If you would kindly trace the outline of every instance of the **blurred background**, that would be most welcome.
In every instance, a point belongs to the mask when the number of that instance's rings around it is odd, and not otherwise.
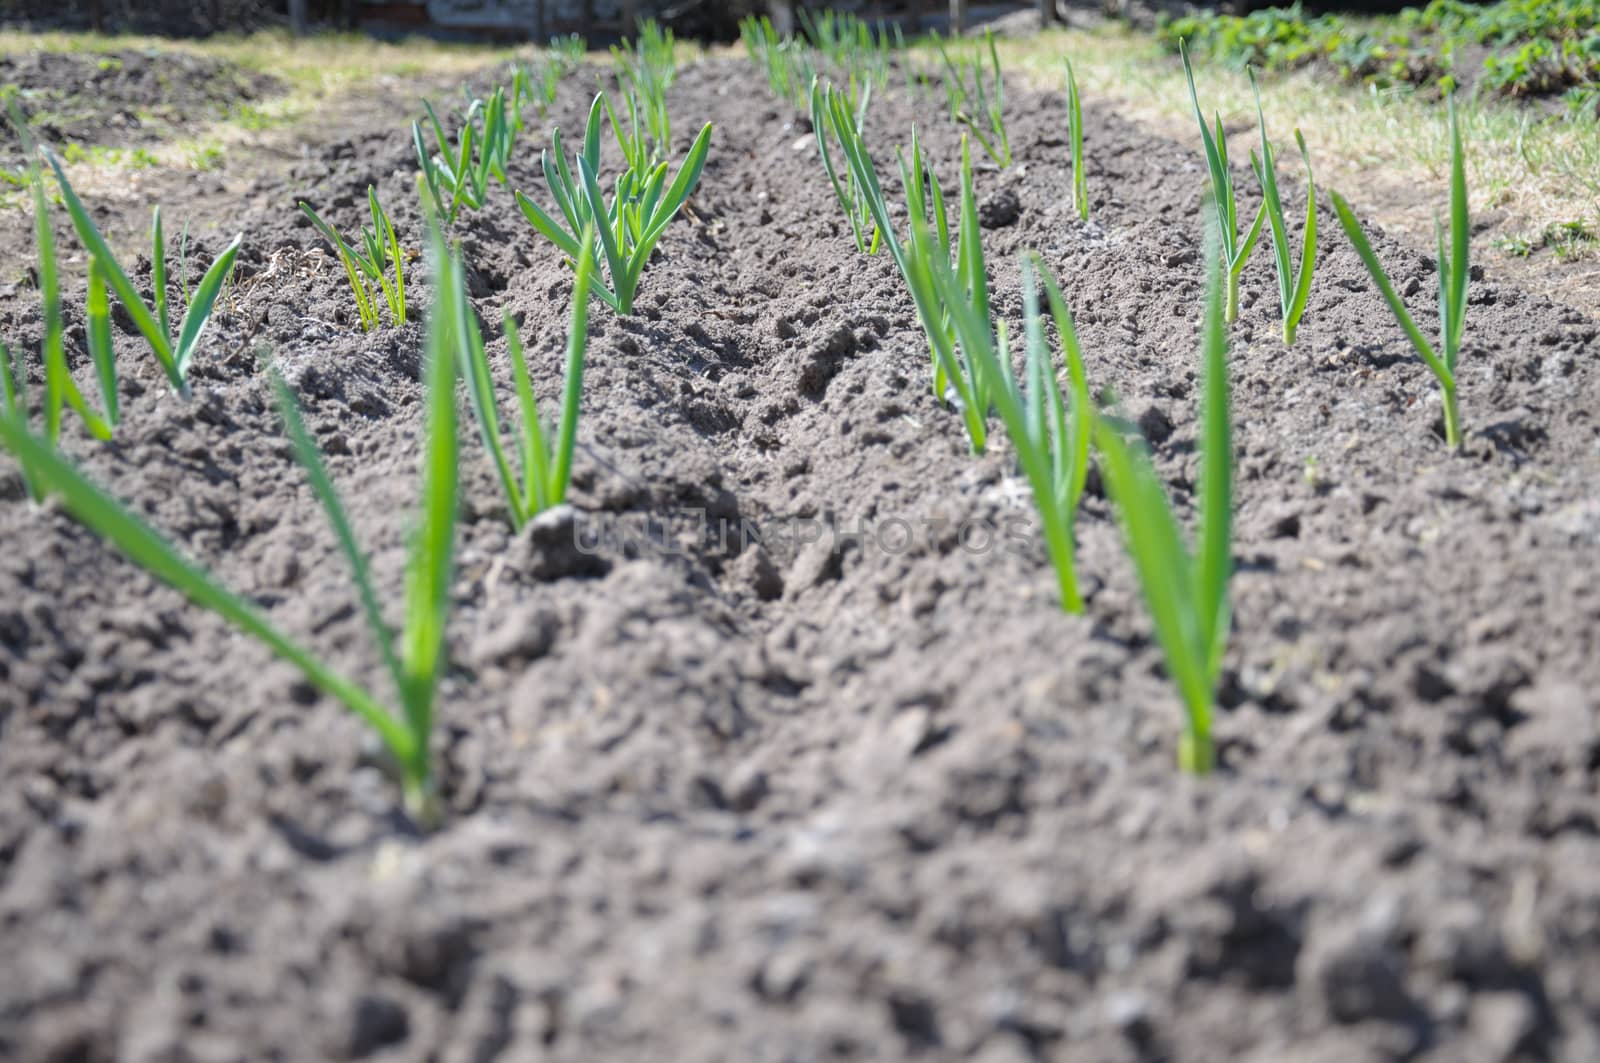
[[[598,39],[618,37],[640,17],[652,17],[672,26],[680,35],[725,40],[736,38],[738,20],[751,13],[769,13],[782,31],[791,20],[795,4],[784,0],[0,0],[0,24],[15,28],[140,32],[189,36],[283,27],[301,30],[358,29],[382,35],[425,34],[448,39],[543,40],[552,35],[572,32]],[[953,22],[976,26],[1025,11],[1037,12],[1040,23],[1069,20],[1075,13],[1107,15],[1151,22],[1160,13],[1176,14],[1193,7],[1230,9],[1239,12],[1266,6],[1265,0],[1191,4],[1167,0],[1014,0],[1008,3],[972,0],[864,0],[854,3],[804,3],[809,8],[825,7],[898,23],[907,28],[949,28]],[[1304,5],[1309,9],[1392,10],[1402,6],[1390,0],[1347,0],[1343,3]]]

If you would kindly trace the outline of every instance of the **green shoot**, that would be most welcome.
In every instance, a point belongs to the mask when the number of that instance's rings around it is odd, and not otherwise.
[[[1457,364],[1464,333],[1469,273],[1470,237],[1464,155],[1454,98],[1450,97],[1448,114],[1451,154],[1449,246],[1447,250],[1444,232],[1436,218],[1442,350],[1437,350],[1424,338],[1387,276],[1353,212],[1337,191],[1331,194],[1332,203],[1346,233],[1412,345],[1438,381],[1442,393],[1444,429],[1448,447],[1458,449],[1462,441],[1457,400]]]
[[[1084,167],[1084,134],[1082,109],[1078,86],[1070,59],[1065,64],[1068,92],[1068,120],[1073,176],[1073,202],[1081,220],[1087,220],[1089,216],[1089,204],[1087,192],[1086,173]]]
[[[179,282],[186,311],[192,302],[192,295],[189,284],[188,258],[187,254],[189,231],[189,223],[186,219],[180,238],[178,256]]]
[[[1168,669],[1186,709],[1186,723],[1179,750],[1180,767],[1195,774],[1207,774],[1216,764],[1211,729],[1216,688],[1231,621],[1228,586],[1231,573],[1232,451],[1227,370],[1227,344],[1222,291],[1226,265],[1213,244],[1208,253],[1208,289],[1201,344],[1200,459],[1197,546],[1192,556],[1160,482],[1143,448],[1129,444],[1109,421],[1099,421],[1095,434],[1106,488],[1119,513],[1126,540]]]
[[[351,568],[363,610],[397,690],[401,712],[390,712],[376,696],[339,674],[309,650],[283,633],[255,606],[185,558],[145,522],[93,484],[13,414],[0,418],[0,444],[17,458],[33,485],[60,498],[69,514],[149,572],[251,636],[299,669],[315,687],[339,700],[377,733],[398,767],[406,809],[426,825],[439,815],[429,744],[437,683],[445,667],[444,634],[448,614],[457,501],[457,464],[454,386],[456,371],[449,323],[455,314],[449,285],[439,281],[440,274],[460,272],[459,256],[446,257],[436,234],[432,246],[437,295],[429,321],[426,375],[427,420],[420,521],[413,538],[408,572],[404,632],[398,646],[381,616],[364,559],[322,459],[301,418],[297,403],[274,369],[273,382],[290,440],[327,514]]]
[[[14,361],[11,351],[4,343],[0,341],[0,419],[24,427],[28,416],[25,374]],[[21,472],[24,487],[29,498],[36,502],[43,502],[42,493],[24,467]]]
[[[938,255],[916,267],[930,272],[934,285],[950,310],[965,353],[991,384],[990,394],[1015,447],[1039,514],[1043,539],[1056,574],[1063,610],[1081,614],[1083,603],[1076,576],[1074,529],[1077,509],[1086,483],[1090,440],[1094,419],[1082,357],[1073,321],[1055,279],[1036,257],[1025,257],[1022,265],[1026,352],[1025,385],[1018,382],[1013,372],[1003,322],[996,335],[967,299],[958,277]],[[1064,401],[1045,339],[1035,275],[1039,269],[1065,354],[1071,393],[1070,406]],[[913,230],[922,226],[913,218]]]
[[[911,169],[901,164],[910,215],[910,239],[903,246],[888,225],[881,194],[868,198],[880,215],[892,256],[900,265],[928,335],[940,378],[948,382],[960,405],[974,451],[981,453],[986,441],[986,415],[991,404],[997,408],[1016,449],[1039,511],[1046,547],[1057,574],[1063,609],[1081,613],[1083,604],[1076,577],[1073,526],[1086,479],[1092,414],[1081,352],[1070,313],[1053,277],[1039,266],[1066,357],[1071,393],[1070,407],[1064,402],[1044,339],[1033,259],[1023,260],[1025,334],[1027,347],[1026,384],[1019,384],[1012,370],[1003,323],[997,334],[991,327],[986,275],[972,194],[970,147],[964,136],[960,231],[955,265],[950,260],[949,234],[937,181],[931,182],[932,218],[923,195],[927,176],[914,132]],[[857,133],[846,141],[846,153],[867,188],[876,188],[876,176]],[[829,100],[837,112],[844,109],[836,91]]]
[[[653,161],[665,158],[671,149],[670,122],[666,94],[676,77],[675,37],[670,29],[665,30],[651,18],[639,21],[637,39],[625,41],[623,47],[612,46],[612,55],[616,60],[620,82],[633,108],[635,95],[641,103],[646,128],[653,143]]]
[[[955,394],[965,422],[973,452],[982,453],[986,443],[986,423],[992,397],[992,374],[981,352],[982,337],[989,333],[990,299],[972,176],[970,142],[963,134],[960,203],[953,288],[936,283],[942,275],[940,263],[948,261],[948,244],[939,244],[925,238],[917,221],[920,215],[915,197],[908,201],[912,215],[911,258],[918,274],[929,278],[919,283],[932,283],[933,303],[954,326],[961,358],[943,339],[949,333],[928,328],[937,359],[936,386],[940,375]],[[962,319],[984,324],[981,333],[961,330]],[[908,180],[902,164],[902,183],[910,190],[916,180]],[[935,213],[942,211],[942,202],[935,207]]]
[[[563,72],[559,64],[552,60],[548,60],[539,66],[537,83],[526,67],[519,67],[514,77],[513,88],[514,114],[518,130],[524,129],[523,109],[527,102],[532,101],[540,118],[544,118],[556,101]]]
[[[556,103],[561,81],[581,65],[586,49],[583,39],[573,33],[564,37],[552,38],[537,69],[519,63],[513,69],[512,86],[507,98],[507,121],[515,137],[526,129],[525,108],[531,101],[540,119],[546,117],[550,107]],[[508,142],[507,155],[511,146]]]
[[[886,246],[905,280],[930,343],[934,364],[934,389],[941,399],[950,398],[959,407],[974,453],[982,453],[986,442],[989,401],[983,370],[954,328],[952,313],[936,283],[939,262],[949,262],[949,231],[941,190],[924,163],[914,129],[909,170],[902,158],[900,168],[911,218],[909,241],[902,242],[895,234],[882,187],[860,131],[853,126],[849,102],[843,93],[830,86],[825,91],[825,102],[847,163]],[[962,205],[956,257],[956,281],[963,294],[960,301],[977,320],[989,321],[987,286],[971,179],[970,148],[964,135]],[[929,232],[929,197],[935,229]]]
[[[368,187],[368,200],[372,226],[361,228],[361,249],[353,248],[303,200],[298,205],[321,235],[335,250],[343,267],[357,306],[358,316],[363,331],[370,331],[378,326],[379,310],[376,295],[371,286],[375,283],[389,309],[391,324],[402,328],[407,322],[403,267],[403,253],[392,221],[381,206],[374,188]],[[393,280],[388,275],[390,264],[393,268]]]
[[[412,123],[413,147],[436,215],[452,223],[461,208],[481,209],[487,200],[488,180],[491,175],[504,184],[507,180],[505,170],[515,138],[515,126],[508,120],[506,94],[503,86],[497,88],[488,101],[473,99],[460,117],[461,125],[452,144],[431,102],[424,98],[423,103],[434,137],[436,153],[430,151],[420,122]]]
[[[85,318],[87,343],[92,361],[95,367],[105,413],[104,421],[110,427],[119,423],[120,417],[115,360],[111,330],[110,303],[104,267],[97,258],[91,257],[88,264],[88,286]],[[95,428],[90,421],[91,432]]]
[[[1207,123],[1200,108],[1192,71],[1185,46],[1180,40],[1180,51],[1195,115],[1201,132],[1211,183],[1211,199],[1216,211],[1221,244],[1227,271],[1227,297],[1225,319],[1230,324],[1237,320],[1239,313],[1239,281],[1242,270],[1259,237],[1267,211],[1266,202],[1262,204],[1242,240],[1239,236],[1239,220],[1235,192],[1228,160],[1227,147],[1220,114],[1214,115],[1214,131]]]
[[[90,410],[66,366],[55,237],[50,222],[43,180],[36,154],[40,148],[14,100],[8,102],[8,118],[21,140],[25,161],[25,181],[31,197],[44,330],[40,351],[45,374],[44,420],[46,442],[53,447],[59,439],[63,408],[71,406],[96,438],[108,439],[118,419],[117,376],[110,343],[109,314],[102,283],[96,288],[96,280],[101,277],[97,262],[91,255],[86,330],[106,412],[103,417]],[[9,349],[5,349],[0,383],[5,414],[24,424],[28,415],[25,392],[26,369],[14,364]],[[33,480],[23,475],[30,497],[42,499]]]
[[[105,280],[148,343],[176,392],[188,396],[187,373],[223,284],[231,270],[242,242],[242,234],[235,236],[203,276],[174,338],[166,325],[165,252],[158,207],[153,221],[153,281],[157,307],[152,311],[116,259],[68,181],[59,160],[47,152],[47,158],[57,178],[63,201],[79,239],[87,253],[100,264]]]
[[[942,81],[945,92],[948,113],[952,121],[959,121],[966,96],[964,76],[950,56],[943,39],[937,30],[930,32],[930,39],[939,55],[944,72]]]
[[[102,358],[97,350],[95,359],[103,398],[108,395],[107,414],[103,419],[90,408],[70,374],[65,355],[57,257],[41,176],[36,163],[29,161],[29,179],[34,211],[35,235],[44,330],[41,352],[45,373],[45,395],[44,399],[45,441],[52,448],[59,442],[63,410],[69,407],[79,415],[93,436],[101,440],[110,440],[116,416],[116,378],[114,361],[108,356]],[[95,294],[91,283],[90,309],[94,310]]]
[[[824,93],[819,81],[813,81],[810,96],[811,121],[823,167],[836,198],[850,224],[858,251],[868,255],[875,255],[880,247],[881,233],[872,222],[871,213],[860,186],[851,173],[847,172],[842,183],[838,177],[829,143],[830,138],[837,141],[841,136],[833,126],[833,113],[824,105]],[[859,136],[870,95],[870,84],[858,105],[850,111],[854,135]],[[870,239],[866,236],[871,227]]]
[[[661,160],[658,146],[653,143],[647,124],[641,124],[641,110],[637,93],[631,87],[624,92],[627,105],[628,124],[624,127],[608,97],[602,95],[603,109],[624,162],[628,169],[641,173],[646,172]]]
[[[996,42],[992,31],[986,31],[985,38],[993,75],[986,86],[986,72],[982,53],[959,62],[952,61],[942,43],[936,42],[945,67],[947,93],[949,97],[953,119],[966,127],[993,161],[1003,169],[1011,165],[1012,155],[1003,115],[1004,85]],[[967,75],[970,70],[970,85]]]
[[[800,39],[780,37],[768,16],[748,16],[740,24],[741,37],[751,59],[764,73],[773,94],[787,101],[797,110],[804,110],[808,103],[810,86],[819,75],[816,53]]]
[[[562,219],[558,220],[519,190],[515,200],[532,226],[559,249],[575,269],[583,254],[582,234],[592,227],[604,257],[611,288],[595,285],[594,293],[621,316],[630,314],[642,271],[657,243],[698,183],[709,151],[712,125],[707,122],[693,143],[671,183],[667,184],[668,163],[663,161],[637,168],[641,157],[635,140],[630,165],[616,180],[614,196],[608,204],[599,184],[600,144],[600,115],[609,107],[604,93],[598,94],[591,107],[582,150],[573,156],[574,166],[569,167],[558,128],[552,132],[552,147],[540,155],[545,180]],[[625,134],[612,125],[625,154],[630,151]]]
[[[910,172],[907,176],[904,156],[898,156],[909,213],[914,222],[920,221],[947,257],[951,244],[951,234],[942,186],[920,147],[917,129],[913,126],[912,133]],[[948,401],[952,392],[944,363],[938,355],[939,347],[930,333],[930,356],[933,367],[933,392],[942,401]],[[948,312],[939,306],[939,321],[924,321],[925,329],[940,328],[953,343],[956,337]],[[965,261],[958,248],[957,262]]]
[[[1283,341],[1287,347],[1293,345],[1298,324],[1305,310],[1310,292],[1317,240],[1315,188],[1307,149],[1299,128],[1293,132],[1305,167],[1307,195],[1307,212],[1303,230],[1301,254],[1298,269],[1291,268],[1288,233],[1276,178],[1276,159],[1267,133],[1254,71],[1250,70],[1250,79],[1255,95],[1262,147],[1259,159],[1252,151],[1251,162],[1263,192],[1263,203],[1267,213],[1274,252],[1274,263],[1279,287]]]
[[[594,236],[586,231],[581,241],[582,250],[577,267],[561,412],[553,436],[547,433],[534,396],[520,334],[508,314],[504,323],[521,418],[520,455],[522,481],[516,479],[501,438],[501,427],[488,358],[478,325],[464,294],[458,294],[456,332],[458,347],[463,352],[465,380],[483,443],[494,464],[507,499],[513,526],[519,531],[536,515],[564,502],[575,447],[587,337],[588,304],[594,265]]]
[[[572,72],[584,61],[588,46],[586,40],[575,32],[564,35],[553,37],[549,40],[547,47],[550,59],[562,70],[563,74]]]

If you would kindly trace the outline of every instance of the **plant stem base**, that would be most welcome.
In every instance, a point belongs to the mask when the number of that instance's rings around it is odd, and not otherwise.
[[[1444,427],[1447,446],[1453,450],[1459,450],[1462,442],[1460,429],[1458,405],[1454,388],[1445,388],[1443,394],[1443,407]]]
[[[1198,735],[1187,731],[1180,739],[1179,754],[1179,763],[1182,770],[1190,774],[1203,775],[1209,774],[1215,768],[1215,753],[1213,744],[1209,735]]]

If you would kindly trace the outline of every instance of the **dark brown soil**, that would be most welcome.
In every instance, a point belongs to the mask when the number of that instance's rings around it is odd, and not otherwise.
[[[1088,498],[1080,529],[1087,615],[1063,615],[1038,544],[1006,536],[1031,506],[1005,450],[970,458],[959,420],[931,396],[925,343],[892,262],[855,255],[804,133],[741,62],[709,61],[684,72],[672,100],[679,137],[714,119],[714,151],[690,217],[670,228],[631,320],[596,311],[573,509],[517,538],[509,531],[482,451],[465,435],[466,510],[439,741],[449,818],[426,838],[406,827],[359,723],[258,647],[151,581],[53,509],[29,506],[10,472],[0,495],[0,1057],[28,1060],[808,1060],[1587,1061],[1600,1057],[1600,700],[1600,429],[1596,326],[1488,275],[1474,283],[1462,377],[1465,453],[1443,449],[1435,390],[1344,242],[1329,237],[1299,346],[1280,346],[1269,259],[1256,256],[1232,353],[1239,453],[1236,621],[1225,681],[1221,771],[1198,781],[1174,770],[1180,717],[1104,499]],[[87,470],[345,671],[383,682],[333,539],[282,438],[254,350],[268,343],[305,403],[389,601],[398,602],[416,481],[420,328],[356,332],[336,272],[291,208],[304,195],[348,226],[375,179],[415,239],[410,143],[402,126],[350,130],[332,113],[306,160],[262,174],[242,198],[189,205],[249,234],[241,287],[205,345],[191,402],[172,397],[136,339],[120,334],[128,418],[113,446],[67,441]],[[978,174],[1000,313],[1018,325],[1017,253],[1043,252],[1075,307],[1095,387],[1112,387],[1153,439],[1159,470],[1186,507],[1192,485],[1203,168],[1194,146],[1155,138],[1102,109],[1087,112],[1092,222],[1071,215],[1061,100],[1018,95],[1012,106],[1017,166]],[[568,277],[500,191],[460,228],[482,318],[521,314],[542,396],[558,392]],[[1381,236],[1377,244],[1431,332],[1429,260]],[[5,339],[30,350],[40,330],[33,292],[0,293]],[[883,93],[870,125],[881,165],[908,129],[909,106]],[[948,181],[958,149],[953,130],[930,110],[922,128]],[[577,126],[587,88],[568,83],[559,112]],[[536,145],[524,141],[515,177],[534,188]],[[765,532],[761,546],[715,530],[742,521]],[[30,253],[20,222],[2,236],[15,261]]]
[[[16,90],[17,104],[38,135],[59,149],[69,145],[119,147],[150,147],[186,128],[194,128],[281,91],[281,83],[268,75],[247,71],[220,60],[183,51],[128,49],[104,52],[53,52],[42,50],[0,56],[0,83]],[[24,161],[8,126],[0,162],[12,168]]]

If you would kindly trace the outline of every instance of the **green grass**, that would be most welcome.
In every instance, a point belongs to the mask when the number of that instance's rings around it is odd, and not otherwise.
[[[70,142],[62,146],[60,155],[67,164],[101,167],[117,167],[132,171],[147,169],[160,165],[157,157],[146,148],[126,148],[101,145],[86,145],[74,142]]]
[[[1497,246],[1512,257],[1525,258],[1540,250],[1548,250],[1560,261],[1571,261],[1589,257],[1600,247],[1600,235],[1589,220],[1581,217],[1551,224],[1536,232],[1517,232],[1497,240]]]

